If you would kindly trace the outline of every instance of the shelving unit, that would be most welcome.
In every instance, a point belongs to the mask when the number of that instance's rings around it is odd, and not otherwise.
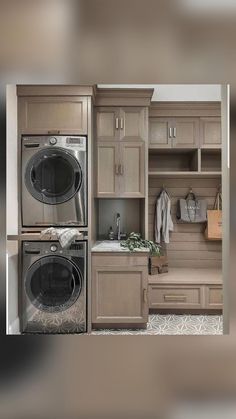
[[[221,177],[221,149],[193,149],[195,150],[187,149],[164,149],[149,148],[149,168],[148,175],[153,177],[155,176],[182,177],[193,177],[197,176],[204,177]]]

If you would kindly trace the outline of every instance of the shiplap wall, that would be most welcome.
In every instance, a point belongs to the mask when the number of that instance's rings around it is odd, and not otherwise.
[[[163,183],[168,191],[172,198],[172,217],[174,224],[174,230],[171,234],[170,239],[170,243],[166,247],[170,267],[203,268],[221,268],[222,254],[222,249],[221,242],[211,241],[207,241],[204,236],[205,224],[197,224],[179,223],[176,217],[177,202],[179,198],[185,197],[191,186],[197,197],[206,199],[208,204],[208,210],[213,207],[218,186],[220,182],[220,178],[196,177],[187,179],[185,178],[169,178],[164,176],[162,177],[149,177],[149,213],[148,217],[149,223],[149,239],[154,240],[154,224],[155,202]]]

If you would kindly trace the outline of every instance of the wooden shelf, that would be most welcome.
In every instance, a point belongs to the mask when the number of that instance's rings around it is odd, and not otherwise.
[[[149,171],[148,175],[151,176],[170,177],[214,177],[219,176],[219,178],[222,174],[222,172],[220,171],[203,171],[199,172],[195,171]]]

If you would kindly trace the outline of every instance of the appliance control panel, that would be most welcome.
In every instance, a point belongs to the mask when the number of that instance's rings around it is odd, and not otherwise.
[[[23,136],[22,141],[23,147],[24,149],[29,148],[39,148],[49,146],[56,146],[75,150],[82,151],[86,152],[87,146],[87,136],[81,136],[71,135],[73,136],[57,135],[50,136],[46,135],[42,136],[34,135],[36,136]]]

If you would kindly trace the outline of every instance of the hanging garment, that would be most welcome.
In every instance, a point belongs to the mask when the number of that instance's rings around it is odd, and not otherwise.
[[[173,222],[171,216],[171,201],[170,197],[165,189],[163,189],[156,202],[155,219],[155,241],[156,243],[160,243],[162,238],[165,243],[169,243],[169,232],[174,230],[173,229]]]

